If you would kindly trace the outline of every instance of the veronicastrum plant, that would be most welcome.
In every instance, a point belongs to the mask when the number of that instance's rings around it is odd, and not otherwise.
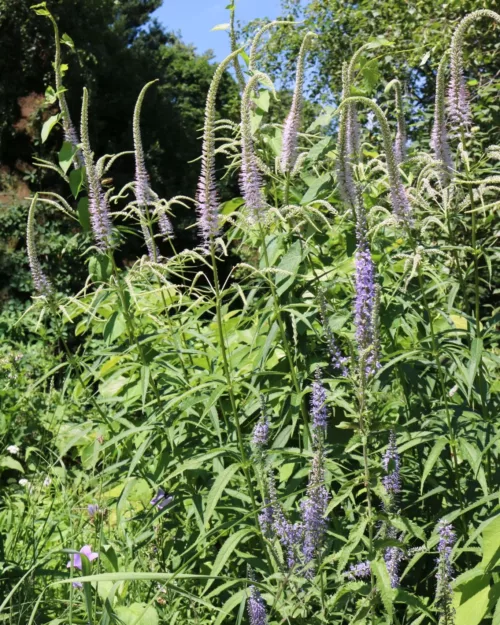
[[[436,100],[430,150],[416,153],[407,140],[411,108],[397,79],[386,85],[386,101],[375,103],[358,78],[382,42],[364,45],[344,68],[342,102],[323,122],[304,129],[304,59],[322,44],[313,32],[304,34],[289,113],[280,125],[264,119],[278,95],[270,78],[258,69],[266,37],[282,23],[266,24],[248,46],[238,46],[234,32],[234,5],[229,5],[232,54],[216,68],[207,100],[197,197],[160,198],[152,188],[140,132],[141,106],[153,84],[144,85],[134,110],[130,153],[97,157],[92,150],[91,92],[83,91],[79,138],[64,97],[60,36],[55,22],[44,3],[34,10],[52,21],[56,35],[55,87],[65,141],[56,164],[41,161],[70,183],[73,199],[42,190],[32,197],[27,226],[27,251],[37,296],[21,322],[34,323],[55,363],[31,388],[44,388],[43,436],[17,440],[14,421],[7,431],[1,465],[17,477],[6,482],[0,515],[3,543],[0,613],[11,623],[244,623],[435,623],[465,625],[496,622],[500,616],[498,480],[498,311],[494,265],[500,178],[495,169],[500,149],[489,145],[479,158],[468,103],[463,52],[469,23],[477,19],[500,19],[492,10],[475,12],[459,23],[447,54],[436,62]],[[78,295],[61,294],[39,258],[34,225],[44,206],[55,207],[87,230],[89,278]],[[234,67],[242,95],[239,121],[218,118],[217,89],[227,68]],[[193,249],[176,250],[174,212],[195,207],[201,245]],[[134,158],[135,178],[119,190],[108,183],[116,158]],[[131,230],[144,239],[144,256],[128,266],[121,262],[120,249]],[[218,188],[221,175],[235,175],[242,196],[222,203]],[[367,112],[376,120],[373,143],[368,145]],[[17,368],[7,359],[4,369],[17,376]],[[217,168],[221,157],[228,159],[226,173]]]

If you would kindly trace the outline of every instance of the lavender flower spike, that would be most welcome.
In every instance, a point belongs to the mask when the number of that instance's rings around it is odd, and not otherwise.
[[[315,380],[312,385],[312,391],[310,405],[312,420],[312,428],[315,435],[324,434],[326,431],[328,419],[328,412],[326,406],[326,392],[321,380],[321,369],[317,368],[315,374]]]
[[[385,489],[388,495],[393,496],[401,491],[401,484],[400,467],[401,465],[400,456],[397,448],[395,432],[391,431],[389,439],[389,444],[381,462],[386,473],[382,481]]]
[[[371,566],[369,561],[364,561],[351,566],[346,574],[349,580],[354,581],[357,579],[368,579],[371,575]]]
[[[359,207],[357,214],[357,233],[358,245],[355,258],[355,335],[362,368],[362,374],[368,376],[374,373],[379,366],[378,357],[377,311],[378,301],[377,290],[375,278],[375,266],[371,257],[366,231],[366,216],[363,208]]]
[[[445,71],[447,56],[447,52],[442,58],[437,71],[434,119],[431,137],[431,146],[433,150],[435,159],[440,162],[440,179],[443,186],[446,186],[450,181],[450,174],[452,170],[452,159],[451,152],[448,140],[448,134],[446,125],[445,106]]]
[[[393,588],[398,588],[400,583],[400,574],[399,572],[400,564],[404,558],[404,554],[403,550],[396,546],[392,546],[385,549],[384,559],[389,576],[392,589]],[[397,538],[396,528],[390,527],[387,533],[387,537],[395,539]]]
[[[88,183],[89,209],[91,220],[92,229],[97,246],[101,252],[105,252],[111,247],[111,220],[106,196],[102,189],[90,144],[88,128],[88,90],[84,88],[83,95],[81,121],[81,125],[82,147]]]
[[[325,517],[329,499],[329,494],[324,484],[324,472],[322,451],[320,447],[315,452],[307,490],[307,497],[301,502],[302,524],[304,534],[302,548],[305,569],[304,573],[306,577],[310,579],[314,576],[314,568],[309,564],[319,555],[319,551],[323,543],[328,521]]]
[[[252,438],[252,444],[257,448],[261,449],[267,446],[269,434],[269,421],[266,415],[262,415],[257,423],[254,428]]]
[[[406,143],[407,139],[406,134],[406,130],[404,114],[403,99],[400,80],[394,79],[387,85],[385,90],[386,92],[393,88],[395,92],[396,115],[397,121],[397,129],[394,147],[395,158],[398,165],[402,164],[405,160],[406,156]]]
[[[262,215],[263,209],[266,205],[261,174],[259,170],[252,133],[251,124],[251,110],[250,97],[259,82],[268,83],[273,89],[271,80],[264,74],[258,72],[251,77],[246,86],[243,95],[241,105],[241,130],[242,152],[242,160],[240,180],[240,186],[245,203],[254,221],[258,221]]]
[[[258,589],[253,584],[250,588],[250,596],[248,600],[248,610],[250,625],[267,625],[268,621],[264,601]]]
[[[398,220],[404,222],[409,226],[413,225],[412,213],[410,203],[402,182],[392,143],[390,128],[386,117],[382,110],[374,101],[362,96],[354,96],[346,99],[341,103],[340,107],[348,107],[352,104],[356,103],[363,104],[374,112],[380,127],[384,145],[384,150],[387,162],[387,166],[389,181],[391,200],[394,214]]]
[[[448,92],[449,100],[449,117],[452,124],[459,135],[463,132],[464,134],[468,134],[472,121],[469,98],[469,94],[465,84],[463,61],[463,47],[465,34],[466,30],[470,23],[479,18],[484,17],[488,17],[500,24],[500,14],[485,9],[475,11],[464,17],[458,25],[454,33],[450,49],[450,79]]]
[[[201,170],[196,198],[198,217],[198,225],[203,245],[207,250],[219,232],[220,227],[219,218],[219,199],[217,191],[215,168],[215,131],[216,109],[216,99],[218,88],[225,71],[243,49],[239,48],[233,52],[219,64],[215,72],[208,92],[205,111],[205,120],[202,145]]]
[[[34,285],[39,294],[47,297],[52,293],[53,288],[49,280],[45,274],[42,268],[37,254],[35,242],[34,223],[34,216],[36,204],[39,196],[36,194],[31,203],[28,215],[27,228],[27,251],[30,268]]]
[[[282,139],[282,147],[280,159],[280,169],[282,173],[292,173],[298,157],[298,134],[300,125],[303,100],[304,72],[305,72],[305,57],[307,50],[311,43],[317,36],[315,33],[308,32],[303,39],[298,58],[296,73],[296,82],[290,110],[284,124]]]
[[[157,81],[155,80],[146,84],[141,91],[138,97],[133,116],[133,131],[135,162],[135,183],[134,190],[138,206],[141,229],[143,234],[150,259],[155,262],[158,257],[159,252],[153,239],[152,233],[146,219],[145,211],[153,198],[148,174],[146,169],[144,153],[140,129],[140,116],[143,102],[147,89]],[[163,211],[162,218],[169,221],[167,216]],[[166,229],[172,230],[170,222]]]
[[[451,554],[456,538],[452,525],[442,519],[439,521],[438,530],[440,539],[438,545],[438,556],[437,563],[438,567],[436,575],[437,584],[436,593],[436,602],[439,608],[440,616],[440,624],[445,625],[453,625],[454,621],[454,611],[452,607],[453,592],[451,584],[453,577],[453,568],[451,562]]]

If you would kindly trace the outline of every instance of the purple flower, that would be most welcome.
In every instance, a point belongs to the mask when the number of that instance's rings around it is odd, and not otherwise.
[[[467,135],[472,122],[472,116],[470,106],[470,98],[463,74],[462,61],[457,59],[456,55],[452,55],[451,60],[451,76],[448,91],[448,108],[449,120],[458,132],[463,129]]]
[[[285,516],[280,506],[274,508],[274,524],[273,528],[282,546],[286,549],[287,555],[287,564],[290,569],[294,567],[298,563],[298,559],[297,555],[302,545],[304,529],[302,524],[298,522],[292,524]]]
[[[354,581],[357,579],[368,579],[371,575],[371,566],[369,561],[364,561],[350,566],[349,570],[346,574],[349,580]]]
[[[253,140],[249,136],[243,144],[242,155],[242,161],[240,179],[240,186],[245,203],[249,210],[254,221],[258,220],[262,213],[262,209],[266,204],[263,191],[262,177],[258,168],[257,161],[254,152]]]
[[[442,622],[446,625],[452,625],[453,621],[454,611],[452,607],[453,592],[451,584],[454,572],[451,562],[451,557],[452,549],[456,539],[456,535],[452,525],[441,519],[438,525],[439,536],[437,566],[436,581],[437,579],[436,599],[442,619]]]
[[[71,568],[72,565],[75,569],[82,570],[83,568],[81,555],[84,555],[88,560],[90,562],[98,558],[99,554],[95,552],[92,552],[92,549],[90,545],[86,545],[81,548],[79,553],[72,554],[70,559],[67,564],[67,568]]]
[[[378,344],[375,317],[376,313],[377,297],[375,277],[375,266],[373,262],[367,240],[361,240],[358,244],[358,248],[355,254],[355,334],[358,350],[364,362],[365,375],[371,375],[380,366],[378,360]]]
[[[282,149],[280,159],[280,167],[282,172],[290,172],[293,168],[297,160],[298,154],[298,133],[300,124],[301,106],[301,96],[292,102],[292,107],[286,119],[283,130],[282,139]]]
[[[318,368],[315,373],[315,380],[312,385],[312,391],[310,403],[310,407],[312,419],[312,426],[315,436],[317,436],[321,433],[325,434],[328,420],[328,413],[326,405],[326,392],[321,380],[321,370]]]
[[[89,504],[87,507],[89,517],[93,519],[100,511],[98,504]]]
[[[172,502],[174,498],[173,496],[167,496],[164,490],[160,487],[157,493],[150,502],[151,506],[156,506],[158,510],[162,510],[168,506]]]
[[[387,494],[392,497],[401,491],[400,460],[396,442],[396,437],[394,431],[391,431],[389,439],[389,444],[382,460],[382,465],[387,474],[382,478],[382,482]]]
[[[274,534],[274,509],[272,504],[269,499],[266,498],[265,502],[265,506],[261,513],[258,516],[259,523],[261,530],[263,534],[266,538],[272,538]]]
[[[34,213],[36,205],[37,196],[36,195],[30,206],[27,224],[27,253],[32,277],[34,285],[39,294],[48,297],[53,291],[53,287],[43,270],[37,254],[35,239],[35,230],[34,226],[35,222]]]
[[[384,559],[389,576],[392,588],[398,588],[400,583],[400,577],[399,570],[400,564],[404,558],[404,554],[403,550],[396,546],[392,546],[385,549]],[[390,527],[387,533],[387,537],[395,539],[397,538],[396,528]]]
[[[302,516],[303,539],[302,550],[304,561],[304,565],[308,566],[317,555],[322,545],[326,531],[327,521],[325,517],[329,499],[329,494],[324,484],[324,473],[322,451],[321,449],[317,449],[314,455],[307,491],[307,496],[300,504]],[[305,571],[305,577],[310,578],[314,576],[314,568],[309,566]]]
[[[268,621],[264,601],[259,591],[253,584],[250,588],[250,596],[248,600],[248,610],[250,625],[267,625]]]
[[[254,428],[252,436],[252,444],[259,449],[263,448],[268,445],[269,429],[269,421],[266,415],[262,415],[257,423]]]

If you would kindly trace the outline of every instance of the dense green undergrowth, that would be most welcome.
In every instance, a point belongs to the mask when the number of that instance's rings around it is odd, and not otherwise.
[[[0,621],[11,624],[222,624],[398,623],[493,624],[500,623],[499,407],[498,208],[500,147],[478,151],[473,120],[467,117],[462,50],[470,20],[500,20],[493,12],[479,12],[460,24],[438,75],[433,148],[422,154],[405,143],[405,118],[412,114],[397,82],[390,84],[380,108],[369,98],[377,54],[389,41],[369,42],[343,70],[343,100],[337,109],[330,108],[307,129],[300,126],[304,57],[322,42],[307,34],[298,59],[297,86],[285,125],[265,123],[275,92],[258,65],[267,26],[244,52],[236,50],[217,70],[207,99],[199,197],[162,200],[150,189],[140,134],[141,104],[155,86],[150,84],[142,91],[133,117],[136,179],[119,191],[108,185],[114,157],[94,158],[87,133],[95,103],[84,93],[79,134],[71,121],[62,85],[61,58],[56,58],[54,90],[62,112],[49,124],[61,124],[67,136],[56,163],[38,165],[56,168],[70,186],[67,197],[41,191],[32,198],[28,221],[27,249],[37,294],[0,349]],[[88,277],[81,292],[63,295],[57,262],[41,263],[37,248],[44,213],[59,209],[76,231]],[[218,80],[233,62],[242,95],[242,124],[216,120],[214,108]],[[168,223],[173,203],[187,211],[197,207],[201,247],[178,250]],[[242,196],[220,205],[215,191],[216,179],[241,170]],[[133,263],[117,263],[121,242],[132,231],[144,237],[146,254]],[[215,171],[215,154],[226,155],[227,170]],[[445,117],[444,84],[450,79],[449,118]],[[52,18],[44,5],[37,5],[41,17]]]

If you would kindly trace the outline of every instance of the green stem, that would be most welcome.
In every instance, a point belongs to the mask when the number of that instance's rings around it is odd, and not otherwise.
[[[222,355],[223,367],[225,377],[237,436],[237,442],[242,462],[242,466],[252,505],[255,524],[263,543],[265,547],[265,542],[261,534],[254,489],[253,484],[248,471],[248,461],[244,446],[243,437],[236,401],[234,394],[225,340],[222,316],[221,303],[221,295],[215,251],[215,244],[212,239],[210,242],[210,253],[212,262],[214,281],[217,326],[219,343]],[[267,549],[265,548],[266,556],[268,557]]]
[[[417,274],[423,303],[429,322],[432,350],[432,355],[436,366],[439,384],[445,407],[446,420],[449,434],[449,439],[451,455],[453,463],[455,483],[460,506],[463,510],[464,504],[460,483],[458,461],[456,450],[456,439],[451,417],[445,383],[445,378],[439,356],[439,348],[433,325],[433,319],[426,292],[420,263],[417,263]],[[417,252],[417,248],[415,240],[410,230],[408,228],[408,234],[413,250],[415,256]]]
[[[278,324],[281,337],[289,365],[293,385],[298,398],[300,398],[301,392],[300,385],[296,373],[289,343],[287,338],[279,304],[279,300],[274,282],[271,277],[269,281],[273,301],[274,315]],[[304,425],[304,431],[306,440],[310,440],[309,421],[307,410],[301,398],[300,401],[300,408]],[[270,269],[270,265],[265,238],[265,234],[261,224],[259,222],[259,227],[266,269]]]
[[[113,254],[110,250],[108,257],[112,266],[113,275],[117,289],[117,292],[121,303],[126,325],[130,346],[136,345],[142,365],[147,368],[147,361],[143,347],[136,334],[134,320],[129,310],[120,276],[114,258]],[[159,405],[161,400],[157,386],[153,376],[151,374],[150,379],[152,388],[156,399]]]

